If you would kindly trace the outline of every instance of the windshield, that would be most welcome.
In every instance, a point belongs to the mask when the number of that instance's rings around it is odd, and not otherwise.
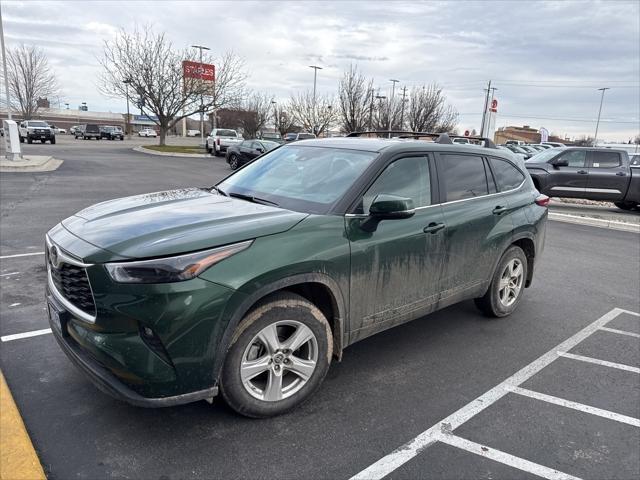
[[[553,158],[560,152],[556,149],[552,148],[553,149],[548,149],[538,153],[526,160],[527,163],[531,162],[532,163],[544,163]]]
[[[47,122],[38,121],[32,121],[28,122],[28,124],[29,127],[44,127],[46,128],[50,126],[46,123]]]
[[[298,134],[298,139],[313,139],[317,137],[313,134],[307,133],[302,133]]]
[[[217,186],[227,194],[240,194],[263,199],[277,204],[283,208],[301,212],[325,214],[371,163],[378,153],[373,152],[321,147],[304,146],[294,144],[281,147],[259,158],[225,180]]]

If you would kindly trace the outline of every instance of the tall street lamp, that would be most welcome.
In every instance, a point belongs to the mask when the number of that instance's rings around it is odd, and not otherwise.
[[[308,67],[314,69],[314,75],[313,94],[312,119],[314,134],[317,134],[316,115],[316,97],[317,75],[317,71],[323,68],[315,65],[313,65]]]
[[[129,140],[131,139],[130,132],[130,119],[129,100],[128,87],[131,82],[131,78],[128,78],[123,81],[124,85],[125,83],[126,96],[127,114],[126,118],[125,127],[128,141]]]
[[[382,116],[381,118],[382,112],[382,101],[386,99],[386,96],[377,94],[379,95],[376,95],[375,98],[379,100],[379,104],[378,108],[380,120],[382,120]],[[381,129],[382,131],[382,128]]]
[[[395,88],[395,84],[399,82],[399,80],[393,79],[389,79],[392,83],[392,91],[390,101],[388,105],[388,132],[389,132],[388,136],[390,139],[391,135],[390,133],[391,131],[392,126],[391,115],[391,111],[394,98]]]
[[[277,111],[277,103],[275,100],[271,100],[271,105],[273,105],[274,115],[274,131],[279,131]]]
[[[605,88],[600,88],[597,90],[602,91],[601,98],[601,100],[598,114],[596,128],[594,137],[593,146],[597,146],[597,140],[599,125],[601,114],[603,103],[604,95],[606,90],[611,89],[608,87],[603,87]]]
[[[201,145],[204,145],[204,121],[203,117],[204,113],[204,109],[202,89],[203,89],[202,78],[203,72],[204,70],[202,64],[202,60],[203,50],[211,50],[208,47],[199,45],[192,45],[192,49],[193,48],[199,49],[199,60],[200,64],[199,68],[200,78],[201,83],[200,86],[201,91],[200,100],[200,129]]]

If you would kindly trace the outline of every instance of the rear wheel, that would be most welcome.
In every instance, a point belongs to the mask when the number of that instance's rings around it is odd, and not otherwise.
[[[232,170],[236,170],[238,168],[239,164],[239,162],[237,157],[235,154],[231,154],[230,158],[229,159],[229,163],[230,167]]]
[[[225,400],[237,412],[248,417],[261,418],[283,414],[307,399],[319,386],[329,368],[333,347],[329,324],[319,309],[302,297],[291,293],[276,294],[251,311],[239,325],[224,363],[220,385]]]
[[[522,249],[516,246],[511,246],[503,255],[499,263],[490,285],[484,296],[475,299],[476,306],[486,315],[492,317],[502,317],[510,315],[516,308],[522,297],[524,286],[527,276],[527,259]]]
[[[56,144],[56,140],[55,137],[53,138],[51,138],[50,143],[53,144],[51,145]]]
[[[27,137],[27,142],[28,144],[32,144],[33,140],[31,139],[33,138]]]
[[[636,206],[636,204],[632,202],[614,202],[614,205],[619,208],[626,211],[633,210]]]

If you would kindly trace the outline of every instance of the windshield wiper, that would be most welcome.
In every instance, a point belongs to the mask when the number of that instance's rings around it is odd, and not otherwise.
[[[228,196],[245,200],[255,203],[266,205],[278,206],[278,204],[272,201],[253,196],[232,192],[228,194]]]
[[[220,194],[227,197],[230,196],[227,193],[218,187],[216,186],[212,186],[211,189],[214,190]]]

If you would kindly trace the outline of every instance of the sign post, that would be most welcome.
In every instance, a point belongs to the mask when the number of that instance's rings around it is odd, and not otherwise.
[[[17,161],[22,159],[17,123],[13,120],[3,120],[5,150],[7,159],[13,161]]]

